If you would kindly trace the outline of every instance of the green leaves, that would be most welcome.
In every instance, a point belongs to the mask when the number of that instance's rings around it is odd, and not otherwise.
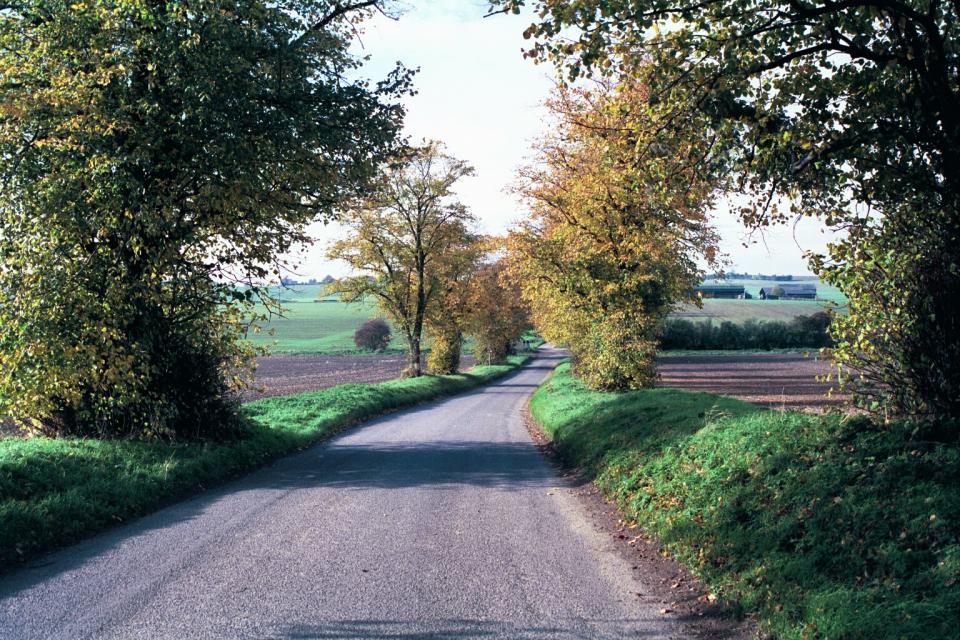
[[[368,10],[350,11],[331,1],[211,2],[149,4],[111,0],[76,3],[18,0],[0,20],[0,220],[3,261],[0,278],[0,413],[41,419],[48,430],[123,435],[198,435],[214,428],[229,412],[231,385],[253,351],[240,341],[248,326],[249,310],[262,291],[251,286],[277,273],[276,257],[307,239],[304,226],[315,219],[335,217],[347,199],[363,191],[377,168],[377,159],[391,157],[404,112],[395,99],[409,88],[410,74],[400,68],[374,90],[352,77],[360,63],[347,52],[354,22]]]

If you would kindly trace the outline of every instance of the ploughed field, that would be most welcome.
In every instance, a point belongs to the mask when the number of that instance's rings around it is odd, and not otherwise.
[[[243,399],[247,401],[263,397],[289,395],[326,388],[347,383],[368,383],[381,382],[397,378],[406,365],[406,355],[323,356],[319,355],[280,355],[259,358],[254,380],[261,389],[245,392]],[[474,358],[468,355],[462,358],[462,370],[473,366]]]
[[[705,355],[662,356],[658,359],[661,376],[660,386],[720,394],[775,408],[820,410],[841,407],[848,398],[844,395],[835,393],[827,395],[834,383],[818,381],[816,377],[827,375],[830,371],[828,363],[818,359],[815,353],[807,355],[799,353],[776,353],[778,354]]]
[[[662,386],[721,394],[776,408],[797,409],[823,409],[842,406],[845,396],[835,394],[827,398],[831,383],[817,381],[817,376],[829,373],[828,365],[811,354],[778,353],[774,354],[710,355],[663,356],[659,358]],[[260,358],[255,380],[265,390],[245,394],[245,400],[271,396],[288,395],[348,383],[380,382],[398,377],[407,362],[403,355],[334,356],[302,355],[298,356],[273,356]],[[475,363],[471,356],[464,356],[461,368],[466,369]]]
[[[826,395],[833,383],[817,381],[817,377],[829,372],[828,365],[813,354],[776,353],[770,354],[660,356],[658,360],[661,374],[660,386],[720,394],[775,408],[823,410],[842,407],[847,396],[839,394]],[[241,399],[249,401],[264,397],[290,395],[350,383],[366,383],[381,382],[397,378],[406,365],[406,355],[278,355],[259,358],[255,378],[258,389],[245,392]],[[0,436],[18,435],[11,422],[0,421]],[[471,355],[464,355],[461,369],[466,370],[476,362]]]

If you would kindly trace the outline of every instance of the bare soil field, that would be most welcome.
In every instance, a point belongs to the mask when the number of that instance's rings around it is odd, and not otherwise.
[[[256,384],[264,389],[257,391],[248,391],[243,396],[244,402],[259,398],[294,394],[326,388],[345,383],[366,383],[381,382],[397,378],[406,365],[406,355],[362,356],[340,356],[292,355],[288,356],[269,356],[258,359],[258,365],[255,375]],[[473,356],[464,356],[462,360],[462,370],[474,366]]]
[[[837,394],[827,397],[831,384],[816,381],[816,376],[828,373],[827,364],[814,355],[786,354],[703,355],[666,356],[659,358],[662,378],[659,385],[731,396],[775,408],[796,409],[822,409],[841,406],[847,397]],[[303,356],[273,356],[260,359],[256,375],[256,382],[266,388],[263,392],[248,392],[243,400],[299,393],[350,382],[361,383],[386,381],[398,377],[405,364],[405,355],[371,356]],[[472,356],[464,356],[463,369],[473,366]]]
[[[746,355],[704,355],[666,356],[658,359],[661,375],[660,386],[707,392],[740,398],[750,402],[781,409],[804,409],[821,410],[841,407],[848,398],[844,395],[835,393],[828,396],[832,383],[818,382],[816,376],[829,373],[828,364],[813,354],[751,354]]]

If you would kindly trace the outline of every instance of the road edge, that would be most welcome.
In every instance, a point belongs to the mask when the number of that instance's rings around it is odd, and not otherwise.
[[[620,559],[636,573],[650,592],[634,594],[639,598],[654,599],[661,601],[660,614],[674,619],[683,629],[683,637],[699,640],[749,640],[759,635],[755,622],[747,618],[737,619],[734,611],[712,598],[709,589],[685,567],[668,555],[653,538],[646,534],[640,526],[629,524],[623,517],[615,503],[604,496],[600,490],[586,475],[583,470],[565,461],[530,411],[531,392],[522,409],[522,418],[532,442],[563,481],[587,522],[603,536],[609,538]],[[553,377],[555,370],[541,382],[541,387]]]
[[[46,556],[119,526],[131,523],[177,503],[194,498],[269,466],[286,457],[323,444],[331,439],[368,422],[389,414],[453,397],[488,385],[520,371],[536,357],[534,353],[522,354],[523,360],[490,377],[471,380],[462,386],[441,390],[437,393],[360,415],[345,414],[321,431],[304,435],[299,439],[273,445],[270,450],[249,452],[242,451],[243,440],[238,445],[229,467],[205,468],[192,477],[189,470],[181,472],[187,477],[177,477],[174,473],[164,487],[153,488],[150,499],[139,500],[109,495],[99,499],[110,506],[96,519],[91,519],[68,532],[58,525],[60,519],[71,516],[54,508],[45,509],[34,519],[27,519],[30,528],[14,527],[0,521],[0,529],[5,528],[6,536],[0,535],[0,577],[43,561]],[[24,511],[33,508],[29,499],[21,500]],[[60,494],[75,490],[78,485],[64,486]],[[104,477],[92,472],[90,480],[96,481]],[[304,392],[282,398],[291,398],[315,392]],[[208,454],[209,461],[215,461],[215,455]],[[229,452],[223,452],[220,457],[228,456]]]

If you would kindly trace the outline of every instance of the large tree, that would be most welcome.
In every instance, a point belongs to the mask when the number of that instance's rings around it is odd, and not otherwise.
[[[458,201],[453,190],[456,182],[475,173],[470,165],[447,154],[439,143],[431,142],[419,148],[411,149],[406,157],[389,168],[365,196],[358,200],[346,220],[348,236],[330,246],[328,258],[343,260],[355,270],[356,276],[341,279],[331,287],[347,302],[372,296],[401,331],[409,348],[409,364],[406,374],[415,377],[422,374],[422,344],[425,325],[432,318],[435,327],[444,326],[443,315],[457,311],[444,303],[454,295],[477,252],[479,239],[471,230],[475,220],[466,207]]]
[[[861,405],[889,414],[923,416],[960,415],[960,226],[960,3],[937,0],[577,0],[570,2],[534,1],[539,16],[525,34],[534,40],[530,55],[559,61],[573,77],[587,71],[631,75],[638,62],[656,69],[648,79],[658,108],[671,116],[662,122],[684,128],[692,114],[706,114],[723,143],[716,165],[735,172],[754,201],[743,212],[746,222],[758,226],[811,214],[846,232],[821,256],[813,256],[814,270],[843,291],[850,301],[849,312],[832,324],[837,364],[858,371],[852,379]],[[527,0],[495,0],[493,6],[517,11]]]
[[[330,216],[374,174],[378,159],[391,154],[403,114],[395,99],[408,88],[409,74],[400,68],[374,87],[357,79],[360,62],[347,51],[360,21],[382,4],[370,1],[302,0],[191,0],[168,2],[95,0],[79,3],[51,0],[6,0],[0,8],[0,414],[37,419],[49,430],[72,433],[123,435],[203,435],[231,422],[230,394],[248,352],[240,341],[249,305],[280,255],[305,238],[305,223]]]
[[[698,262],[715,258],[716,238],[706,217],[715,185],[695,168],[712,144],[707,135],[677,136],[651,134],[649,96],[643,84],[627,80],[617,85],[602,83],[588,89],[560,89],[548,104],[557,121],[550,135],[539,145],[538,163],[523,171],[519,191],[531,205],[532,217],[509,235],[507,259],[512,276],[530,305],[535,326],[546,339],[570,346],[575,372],[593,387],[608,389],[649,387],[656,378],[654,358],[663,318],[678,301],[694,301],[694,287],[701,277]]]

